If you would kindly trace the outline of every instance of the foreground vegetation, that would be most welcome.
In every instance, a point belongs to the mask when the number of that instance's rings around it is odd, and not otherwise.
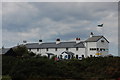
[[[68,79],[72,78],[70,79],[85,80],[98,80],[98,79],[102,80],[106,79],[104,80],[116,79],[120,78],[120,57],[100,57],[98,58],[94,57],[88,58],[81,60],[72,59],[70,60],[64,60],[56,61],[52,58],[53,59],[49,59],[46,57],[42,57],[39,55],[27,54],[29,53],[27,52],[22,55],[18,56],[9,56],[3,55],[2,59],[3,59],[3,79],[1,80],[63,80],[67,78]],[[17,54],[17,51],[16,52]]]

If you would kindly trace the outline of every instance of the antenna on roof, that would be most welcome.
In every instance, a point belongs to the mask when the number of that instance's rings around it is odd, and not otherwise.
[[[93,35],[93,32],[91,32],[90,37],[93,37],[94,33]]]

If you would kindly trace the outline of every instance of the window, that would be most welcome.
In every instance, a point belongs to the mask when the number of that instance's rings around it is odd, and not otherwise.
[[[92,57],[92,55],[89,56]]]
[[[69,57],[66,55],[65,54],[64,59],[67,59]]]
[[[104,43],[104,40],[101,40],[102,43]]]
[[[68,59],[70,59],[70,57],[72,56],[68,55]]]
[[[55,48],[55,51],[57,51],[57,48]]]
[[[82,58],[84,58],[84,55],[82,55]]]
[[[96,50],[96,48],[90,48],[90,50]]]
[[[102,51],[102,49],[99,50]]]
[[[31,48],[28,50],[31,51]]]
[[[37,48],[37,51],[39,51],[39,48]]]
[[[99,51],[99,48],[97,48],[97,51]]]
[[[76,51],[78,51],[78,47],[76,47]]]
[[[102,50],[105,51],[105,49]]]
[[[76,59],[78,59],[78,55],[76,55]]]
[[[68,48],[65,49],[68,51]]]
[[[60,59],[62,59],[62,55],[60,55]]]
[[[46,52],[47,51],[50,49],[46,48]]]

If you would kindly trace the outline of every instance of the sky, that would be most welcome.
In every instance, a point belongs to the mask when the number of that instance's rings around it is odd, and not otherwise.
[[[89,36],[91,31],[92,33],[93,31],[94,35],[104,35],[109,41],[110,42],[109,47],[110,50],[109,53],[114,55],[118,55],[118,3],[116,2],[3,2],[2,5],[2,46],[7,47],[11,47],[17,45],[18,43],[21,44],[23,40],[27,40],[27,42],[38,42],[39,39],[42,39],[44,43],[45,42],[55,42],[56,38],[60,38],[62,42],[63,41],[75,41],[73,40],[77,37],[80,37],[82,41],[83,40],[86,40]],[[98,28],[97,25],[102,23],[104,24],[102,29]]]

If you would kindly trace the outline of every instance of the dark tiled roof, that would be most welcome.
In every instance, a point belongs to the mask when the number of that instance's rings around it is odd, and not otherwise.
[[[32,48],[32,49],[36,48],[34,49],[39,48],[72,48],[76,47],[83,48],[85,47],[83,43],[83,42],[78,43],[74,42],[61,42],[58,44],[54,43],[56,42],[52,42],[50,43],[43,43],[39,45],[38,43],[30,43],[26,44],[27,49],[28,48]]]
[[[62,53],[61,54],[65,53],[69,55],[74,55],[74,53],[72,52],[65,51]]]
[[[104,36],[94,36],[89,38],[84,42],[96,42]]]
[[[84,42],[97,42],[99,39],[104,38],[109,44],[109,41],[103,36],[94,36],[89,38]]]
[[[30,48],[39,48],[40,47],[38,43],[29,43],[25,45],[27,46],[25,47]]]

